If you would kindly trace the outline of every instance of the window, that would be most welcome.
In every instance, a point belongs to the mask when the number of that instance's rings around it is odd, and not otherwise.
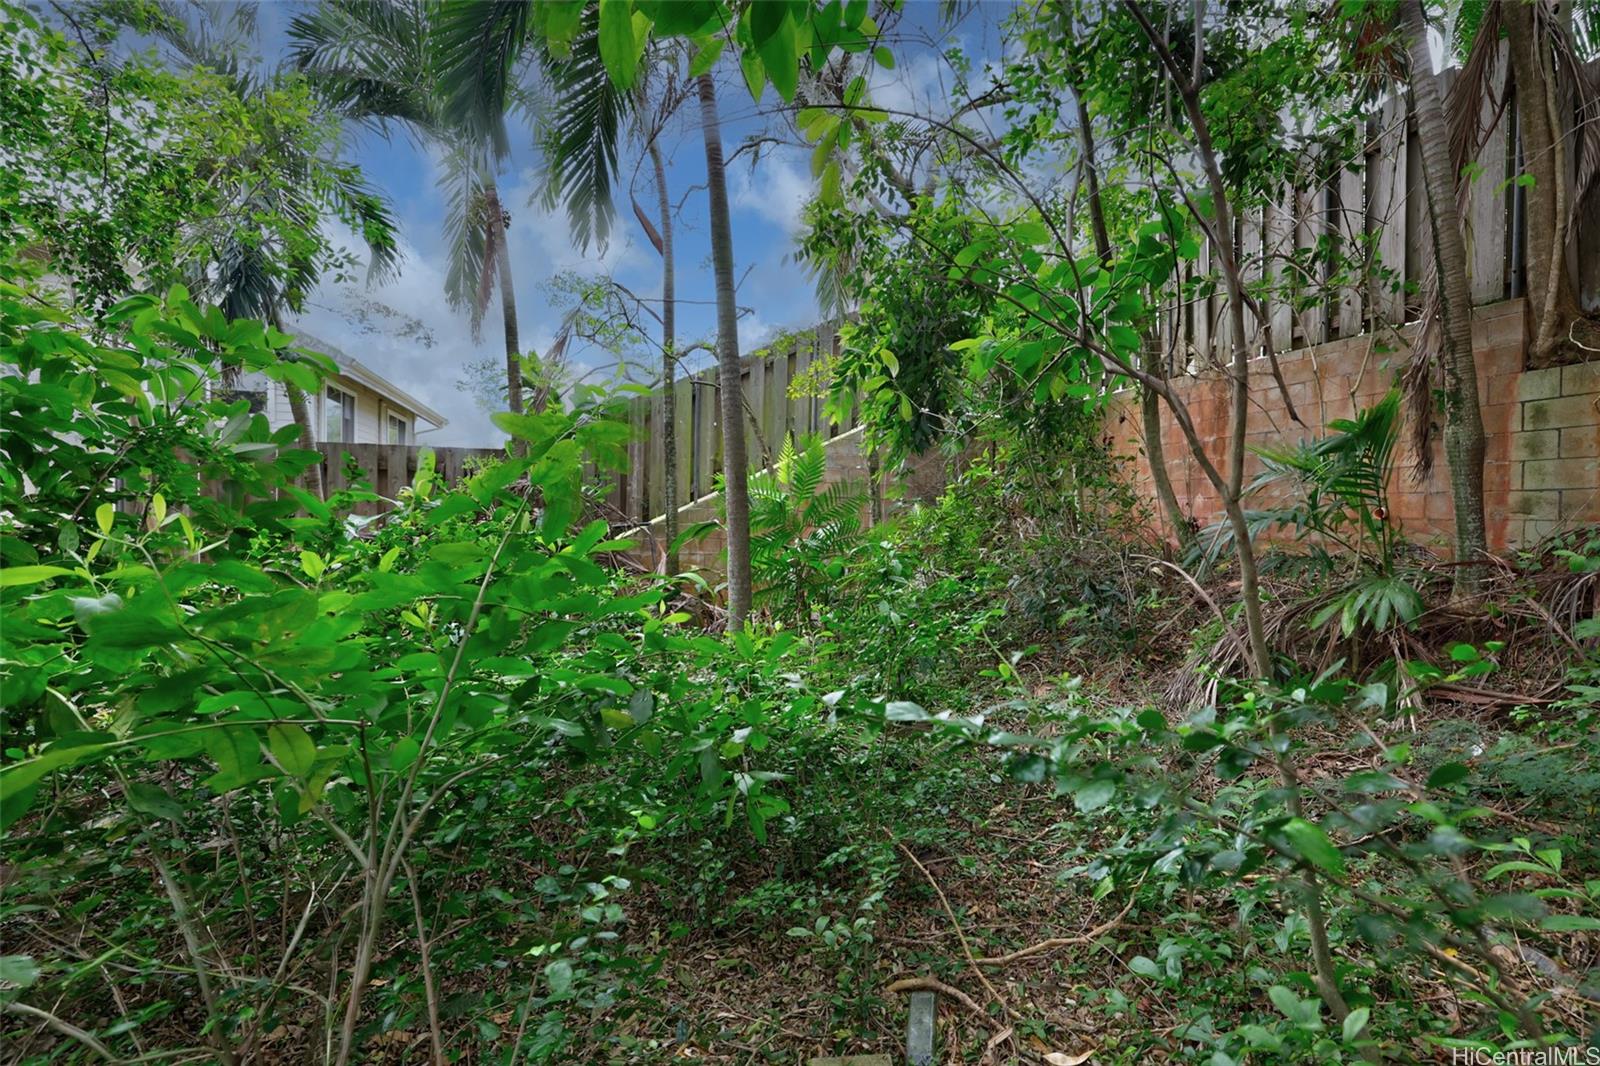
[[[355,443],[355,397],[351,394],[329,386],[326,393],[325,412],[325,440],[329,442]]]
[[[395,445],[408,444],[408,426],[406,421],[391,414],[387,419],[387,443]]]
[[[241,389],[232,389],[223,391],[222,396],[224,401],[230,404],[243,400],[247,402],[249,414],[260,414],[265,412],[267,395],[264,390]]]

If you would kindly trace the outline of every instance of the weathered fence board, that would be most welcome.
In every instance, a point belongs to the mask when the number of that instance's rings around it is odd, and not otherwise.
[[[1246,307],[1243,342],[1255,350],[1269,339],[1280,354],[1358,335],[1377,326],[1403,326],[1420,312],[1422,282],[1432,260],[1431,216],[1425,193],[1418,135],[1402,95],[1378,104],[1352,159],[1327,161],[1328,178],[1306,187],[1283,186],[1265,204],[1236,210],[1232,237],[1243,280],[1265,316],[1262,322]],[[1479,119],[1488,132],[1461,199],[1473,302],[1486,305],[1520,293],[1525,234],[1516,217],[1525,191],[1511,180],[1518,174],[1515,108],[1506,100],[1507,64],[1503,53]],[[859,403],[836,421],[827,415],[814,368],[837,353],[838,330],[827,322],[790,340],[782,350],[746,360],[742,390],[748,415],[742,420],[752,467],[771,460],[789,434],[835,436],[860,424]],[[1202,373],[1228,357],[1235,328],[1219,251],[1204,239],[1197,255],[1153,301],[1160,311],[1153,333],[1171,375]],[[722,464],[720,410],[714,367],[680,382],[674,408],[678,422],[675,455],[681,504],[709,494]],[[656,440],[665,404],[640,398],[633,412],[632,470],[613,495],[623,517],[647,521],[664,505],[664,448]],[[1594,197],[1577,219],[1574,262],[1568,265],[1585,309],[1600,309],[1600,198]]]

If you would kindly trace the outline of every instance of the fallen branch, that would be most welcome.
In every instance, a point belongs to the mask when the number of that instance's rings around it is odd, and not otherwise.
[[[1130,911],[1137,897],[1135,892],[1121,911],[1112,918],[1085,933],[1068,937],[1051,938],[1001,956],[978,958],[974,963],[985,966],[999,966],[1063,947],[1090,945],[1118,926]]]
[[[918,977],[898,980],[889,985],[885,991],[892,993],[907,993],[921,991],[933,992],[946,996],[955,1001],[998,1031],[1010,1028],[989,1014],[981,1005],[960,989],[930,977]]]
[[[954,928],[964,954],[973,971],[988,992],[994,1002],[998,1003],[1007,1015],[1014,1018],[1020,1017],[1012,1010],[1004,999],[983,973],[970,947],[959,922],[941,887],[929,871],[915,855],[902,844],[896,841],[896,846],[921,872],[937,895]]]

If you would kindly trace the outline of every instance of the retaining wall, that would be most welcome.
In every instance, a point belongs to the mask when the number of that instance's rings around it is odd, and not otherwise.
[[[1526,334],[1524,301],[1517,299],[1475,308],[1473,335],[1481,408],[1488,445],[1485,468],[1485,496],[1489,546],[1496,551],[1534,542],[1562,528],[1600,522],[1600,361],[1534,370],[1525,369]],[[1354,337],[1283,353],[1279,364],[1303,426],[1294,423],[1263,359],[1252,364],[1247,444],[1275,446],[1321,435],[1328,422],[1373,404],[1396,384],[1409,359],[1410,327]],[[1440,432],[1434,433],[1432,473],[1420,483],[1413,478],[1414,452],[1406,426],[1390,491],[1391,515],[1411,540],[1444,551],[1453,542],[1454,508]],[[1169,412],[1163,410],[1162,446],[1174,489],[1185,510],[1203,527],[1221,517],[1220,503]],[[1231,384],[1220,372],[1174,382],[1191,411],[1197,429],[1217,467],[1225,469]],[[1132,394],[1121,394],[1108,409],[1107,426],[1115,451],[1134,460],[1136,487],[1154,503],[1138,408]],[[1246,457],[1246,484],[1261,468],[1260,460],[1253,453]],[[1165,528],[1168,519],[1154,506]],[[1442,427],[1442,409],[1434,417]]]

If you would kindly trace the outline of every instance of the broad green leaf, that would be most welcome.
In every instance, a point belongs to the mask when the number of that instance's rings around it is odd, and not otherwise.
[[[690,65],[690,78],[697,78],[710,72],[716,64],[726,45],[726,39],[721,37],[713,37],[701,45]]]
[[[1342,877],[1345,871],[1344,857],[1320,827],[1303,819],[1293,817],[1284,826],[1282,831],[1299,856],[1324,871]]]
[[[759,17],[754,13],[777,11],[776,27],[764,38],[757,37],[756,45],[767,75],[783,100],[787,102],[793,100],[798,82],[798,56],[795,27],[787,12],[787,0],[758,0],[752,10],[752,27],[757,21],[766,22],[772,21],[770,14]]]
[[[563,960],[557,960],[548,964],[545,969],[545,977],[550,990],[550,998],[565,998],[571,994],[573,985],[573,969],[569,961]]]
[[[294,724],[271,725],[267,731],[268,748],[286,774],[296,777],[308,776],[315,765],[317,752],[316,745],[304,728]]]
[[[1344,1041],[1351,1044],[1360,1036],[1367,1025],[1370,1017],[1370,1008],[1363,1007],[1352,1009],[1344,1020],[1342,1030]]]
[[[1461,763],[1447,763],[1437,768],[1429,777],[1426,783],[1427,787],[1433,789],[1445,788],[1462,780],[1469,776],[1470,771],[1468,767]]]
[[[1114,797],[1116,790],[1116,782],[1106,779],[1094,779],[1074,790],[1074,803],[1078,810],[1087,813],[1105,806]]]
[[[173,822],[181,822],[184,812],[182,806],[161,787],[151,782],[135,781],[129,783],[126,796],[129,806],[137,812]]]
[[[0,587],[12,587],[42,583],[57,577],[70,576],[74,571],[62,567],[46,565],[25,565],[0,568]]]
[[[1576,915],[1554,915],[1541,920],[1541,927],[1551,932],[1576,932],[1600,930],[1600,918]]]
[[[602,61],[612,82],[617,88],[625,91],[631,89],[637,76],[639,52],[636,39],[631,0],[599,0],[598,31],[598,44]]]
[[[1159,978],[1162,972],[1160,966],[1152,959],[1143,955],[1135,955],[1128,963],[1129,969],[1137,975],[1149,978]]]
[[[407,736],[396,740],[390,750],[389,757],[390,768],[397,772],[405,771],[414,763],[420,752],[420,742],[413,737]]]
[[[36,984],[41,975],[40,967],[32,956],[25,955],[0,955],[0,984],[16,988],[26,988]]]

